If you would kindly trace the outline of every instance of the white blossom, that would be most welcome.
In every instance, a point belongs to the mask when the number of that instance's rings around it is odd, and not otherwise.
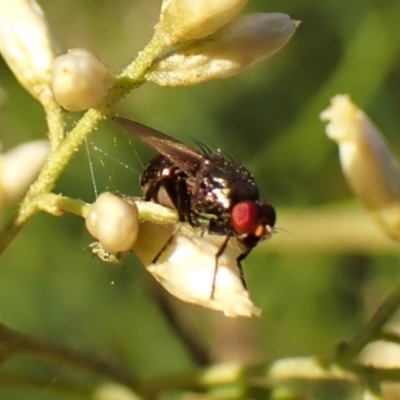
[[[375,219],[389,236],[396,239],[400,239],[400,163],[393,155],[382,135],[363,112],[354,105],[346,94],[333,97],[331,106],[321,114],[322,120],[329,122],[326,128],[327,136],[339,144],[340,160],[343,172],[351,188],[360,199]]]
[[[233,317],[244,316],[248,317],[260,315],[261,311],[254,306],[240,279],[236,259],[240,251],[236,245],[236,239],[232,239],[230,243],[218,260],[218,265],[215,278],[215,290],[212,297],[212,288],[214,277],[216,257],[215,256],[224,238],[223,236],[205,234],[201,236],[199,231],[185,224],[173,225],[158,225],[151,223],[142,223],[139,237],[133,249],[139,257],[146,268],[166,290],[181,300],[221,311],[227,316]]]

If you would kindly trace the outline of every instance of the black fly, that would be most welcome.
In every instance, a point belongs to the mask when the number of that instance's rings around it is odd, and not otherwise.
[[[215,270],[211,293],[212,298],[215,290],[215,279],[218,266],[218,259],[223,253],[231,237],[235,237],[242,252],[237,258],[237,264],[242,282],[246,288],[241,262],[260,241],[271,236],[276,218],[275,210],[271,205],[260,201],[258,188],[251,173],[242,165],[218,150],[214,152],[201,143],[197,143],[202,152],[197,152],[180,142],[158,131],[133,121],[119,117],[111,118],[124,129],[157,150],[160,154],[150,161],[141,175],[141,184],[146,201],[153,201],[167,207],[176,209],[181,222],[188,222],[191,226],[205,229],[208,233],[213,234],[225,235],[225,239],[215,256]]]

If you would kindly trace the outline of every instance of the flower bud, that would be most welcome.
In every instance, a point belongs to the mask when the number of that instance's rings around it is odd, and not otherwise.
[[[118,384],[112,383],[106,383],[100,385],[95,391],[93,395],[93,400],[140,400],[141,398],[134,394],[131,390],[124,386]]]
[[[104,192],[96,199],[88,213],[86,220],[86,226],[88,230],[99,242],[101,246],[101,250],[105,254],[110,253],[115,254],[130,250],[135,243],[138,233],[138,213],[136,205],[125,198],[113,194],[109,192]]]
[[[223,236],[206,234],[200,237],[199,232],[186,224],[172,225],[158,225],[146,222],[141,224],[140,235],[133,249],[137,254],[146,268],[165,289],[178,298],[184,301],[200,305],[208,308],[222,311],[227,316],[233,317],[242,316],[250,317],[260,315],[261,311],[253,305],[240,279],[236,259],[240,251],[236,245],[236,241],[232,240],[218,260],[218,267],[216,271],[214,296],[211,298],[215,269],[216,255],[224,238]]]
[[[44,94],[49,94],[49,89],[48,84],[50,77],[50,73],[51,65],[55,56],[54,46],[44,13],[35,0],[0,0],[0,51],[4,59],[22,86],[30,92],[34,97],[39,99]]]
[[[172,46],[166,53],[154,66],[151,72],[147,74],[146,79],[162,86],[169,86],[190,85],[210,80],[226,78],[239,72],[244,68],[271,56],[283,47],[295,32],[298,22],[292,20],[285,14],[273,13],[275,14],[252,14],[236,19],[203,41],[195,42],[179,46]]]
[[[24,143],[12,149],[4,154],[0,155],[0,206],[18,201],[27,190],[38,174],[47,157],[49,150],[49,146],[48,141],[43,140]]]
[[[110,69],[100,61],[97,57],[87,50],[79,48],[68,50],[68,53],[57,57],[54,61],[52,71],[52,88],[55,99],[62,107],[70,111],[79,111],[91,108],[100,108],[104,106],[110,89],[115,81],[115,77]]]
[[[329,122],[326,128],[327,136],[339,144],[340,160],[343,172],[350,186],[366,207],[388,235],[396,239],[400,239],[400,165],[398,161],[393,155],[381,134],[364,113],[351,102],[348,96],[338,95],[332,99],[331,107],[321,113],[321,119]]]
[[[179,41],[197,39],[205,37],[211,34],[232,20],[242,9],[248,0],[164,0],[161,9],[160,20],[156,28],[161,31],[168,45],[175,43]]]

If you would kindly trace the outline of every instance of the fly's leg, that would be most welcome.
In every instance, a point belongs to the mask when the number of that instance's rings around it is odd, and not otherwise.
[[[213,278],[211,292],[211,299],[214,299],[215,290],[216,282],[216,277],[218,270],[218,262],[219,258],[224,252],[231,236],[230,232],[229,234],[227,234],[224,240],[215,255],[215,262]]]
[[[245,290],[247,290],[247,286],[245,278],[244,273],[241,262],[242,261],[246,258],[249,253],[250,252],[243,252],[245,253],[241,253],[236,259],[237,267],[239,271],[239,276]]]
[[[187,191],[187,187],[185,177],[178,174],[171,174],[173,175],[163,176],[153,181],[150,185],[145,194],[145,201],[157,201],[157,194],[161,187],[164,188],[174,207],[177,210],[180,222],[188,221],[193,226],[192,222],[190,204],[190,198]]]
[[[181,227],[181,226],[179,223],[174,229],[173,231],[164,245],[163,245],[154,258],[151,263],[153,264],[157,262],[158,260],[170,245],[175,237],[179,231]]]

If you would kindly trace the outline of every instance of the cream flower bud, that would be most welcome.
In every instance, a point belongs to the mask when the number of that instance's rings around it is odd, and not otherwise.
[[[253,305],[246,290],[241,283],[236,262],[236,258],[240,251],[236,246],[234,241],[229,245],[218,259],[218,267],[216,275],[214,295],[211,299],[211,294],[215,268],[215,256],[224,237],[217,235],[205,235],[200,237],[199,232],[186,224],[174,225],[158,225],[150,223],[142,223],[139,237],[133,248],[146,268],[166,290],[181,300],[203,306],[208,308],[222,311],[227,316],[233,317],[244,316],[248,317],[260,315],[261,311]]]
[[[51,65],[55,56],[54,46],[44,13],[35,0],[0,0],[0,51],[4,59],[20,83],[36,98],[41,100],[41,96],[50,94],[48,83],[50,78],[50,73]]]
[[[161,31],[168,45],[184,40],[189,40],[202,38],[211,34],[232,20],[241,10],[249,0],[163,0],[159,23],[156,28]]]
[[[124,386],[118,384],[112,383],[106,383],[100,385],[95,391],[93,395],[93,400],[140,400],[140,398],[134,394],[131,390]]]
[[[49,150],[49,143],[45,140],[41,140],[24,143],[12,149],[4,154],[0,155],[0,207],[19,200],[27,190],[38,174],[47,157]]]
[[[125,198],[113,194],[109,192],[103,192],[96,200],[92,206],[86,218],[86,226],[88,230],[99,242],[104,253],[112,253],[114,254],[130,250],[135,243],[138,233],[138,213],[136,205]]]
[[[381,134],[364,113],[351,102],[348,96],[339,95],[332,98],[331,107],[321,113],[321,119],[329,122],[326,129],[327,136],[339,144],[340,160],[343,172],[351,188],[371,213],[387,234],[396,239],[400,239],[400,165],[398,161],[393,155]]]
[[[104,106],[110,89],[115,81],[115,77],[110,69],[100,61],[97,57],[87,50],[79,48],[69,50],[67,54],[62,55],[56,58],[53,65],[52,88],[55,99],[62,107],[70,111],[79,111],[91,108],[100,108]]]
[[[171,47],[167,52],[154,66],[151,72],[147,74],[146,79],[162,86],[192,85],[209,80],[226,78],[239,72],[244,68],[271,56],[283,47],[295,32],[298,22],[292,20],[286,14],[274,13],[272,14],[253,14],[238,18],[203,41],[187,44],[178,48],[179,45]]]

